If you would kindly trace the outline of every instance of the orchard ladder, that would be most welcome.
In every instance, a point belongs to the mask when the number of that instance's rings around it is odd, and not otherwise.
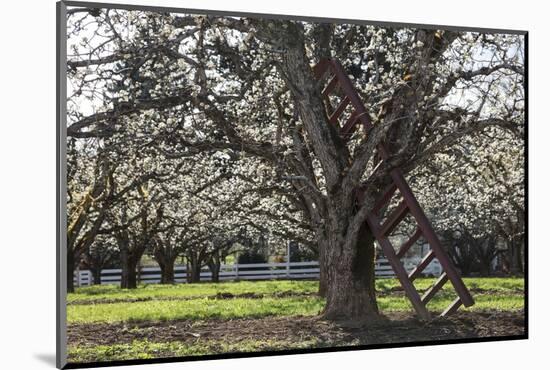
[[[400,168],[395,168],[389,172],[388,186],[376,202],[374,208],[367,214],[367,223],[394,271],[419,317],[423,319],[430,319],[431,315],[426,305],[445,284],[450,281],[458,296],[444,311],[441,316],[449,315],[457,311],[461,305],[468,307],[473,305],[474,301],[472,297],[444,249],[430,222],[424,213],[407,182]],[[339,90],[342,98],[336,108],[329,113],[328,119],[331,124],[338,125],[340,135],[344,140],[348,140],[358,126],[362,126],[365,134],[368,134],[372,126],[368,113],[352,83],[339,61],[335,59],[323,59],[313,67],[314,76],[319,80],[329,79],[321,94],[326,103],[330,106],[329,96]],[[433,285],[421,295],[414,286],[413,282],[434,259],[438,260],[442,266],[443,272]],[[416,223],[416,230],[409,240],[402,244],[399,249],[394,249],[389,237],[396,227],[408,214],[412,215]],[[422,236],[429,245],[430,249],[420,262],[410,273],[405,269],[401,261],[405,254]],[[380,211],[389,205],[393,197],[399,193],[403,199],[389,214],[385,221],[381,219]],[[382,143],[377,146],[378,155],[381,161],[385,160],[390,156],[386,144]],[[345,111],[350,112],[349,118],[339,121]],[[358,188],[358,198],[361,199],[364,192]]]

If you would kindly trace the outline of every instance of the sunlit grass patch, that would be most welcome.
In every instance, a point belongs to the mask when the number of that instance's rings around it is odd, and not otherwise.
[[[69,293],[67,299],[68,303],[79,303],[94,302],[99,303],[103,300],[155,300],[202,297],[211,297],[220,294],[229,293],[235,295],[254,293],[254,294],[271,295],[283,292],[301,294],[315,294],[318,289],[318,281],[273,280],[271,281],[247,281],[212,283],[163,285],[142,285],[135,289],[122,289],[115,285],[103,285],[77,288],[75,293]],[[486,291],[508,293],[521,293],[524,288],[524,278],[463,278],[467,287],[476,291]],[[376,288],[381,296],[399,288],[401,283],[396,279],[377,279]],[[426,290],[433,282],[434,278],[420,278],[415,280],[415,286],[420,290]],[[447,283],[442,292],[452,291],[451,283]]]
[[[326,300],[316,295],[318,281],[286,281],[238,282],[141,286],[133,290],[124,290],[111,286],[104,286],[81,288],[68,299],[81,304],[69,304],[67,310],[68,324],[103,322],[158,321],[184,319],[197,320],[265,317],[269,316],[316,315],[322,310]],[[470,310],[518,310],[524,307],[523,279],[515,278],[465,278],[465,284],[472,289],[476,303]],[[377,286],[379,308],[383,311],[412,311],[412,307],[396,279],[378,279]],[[457,297],[451,284],[447,283],[444,288],[429,303],[428,310],[442,311]],[[416,279],[415,284],[420,291],[425,290],[433,283],[434,279]],[[129,299],[137,297],[150,300],[136,301],[108,302],[114,299]],[[230,293],[234,298],[227,299],[215,298],[217,293]],[[253,298],[238,296],[244,293],[253,293],[261,295]],[[291,292],[288,296],[278,297],[274,294],[282,292]]]
[[[317,297],[306,297],[304,298],[272,298],[250,299],[243,298],[227,299],[216,299],[200,298],[182,301],[177,301],[166,300],[126,303],[97,304],[68,306],[67,313],[69,323],[106,322],[131,321],[147,321],[151,320],[158,321],[180,319],[191,319],[195,320],[206,319],[224,319],[248,317],[256,317],[302,315],[315,315],[323,308],[324,300]]]
[[[94,301],[120,299],[159,299],[185,297],[198,297],[213,296],[220,293],[230,293],[234,295],[249,293],[264,294],[272,294],[280,292],[313,293],[317,292],[318,288],[318,281],[313,281],[276,280],[278,281],[245,281],[213,283],[184,284],[164,285],[159,284],[151,285],[142,285],[135,289],[122,289],[115,285],[103,285],[77,288],[75,293],[69,293],[67,299],[68,303],[77,302]]]
[[[498,311],[506,311],[519,310],[524,308],[524,297],[521,295],[477,295],[474,297],[475,305],[465,309],[479,311],[491,310]],[[379,297],[378,304],[381,311],[412,311],[413,308],[409,300],[404,296],[393,296],[389,297]],[[427,307],[431,311],[436,311],[441,312],[450,305],[457,296],[452,292],[441,292],[429,302]]]

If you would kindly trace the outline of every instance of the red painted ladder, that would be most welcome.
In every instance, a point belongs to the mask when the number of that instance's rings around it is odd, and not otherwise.
[[[462,280],[443,248],[439,239],[405,179],[401,170],[397,168],[391,171],[388,186],[367,216],[367,224],[377,240],[419,317],[423,319],[430,319],[430,313],[425,306],[445,284],[450,281],[458,296],[445,310],[440,316],[452,314],[462,305],[468,307],[474,305],[474,300]],[[313,69],[316,78],[320,80],[328,77],[328,83],[321,93],[325,100],[339,88],[342,96],[338,106],[329,115],[329,122],[338,126],[342,137],[347,140],[358,126],[362,124],[364,132],[368,134],[372,126],[368,113],[352,83],[339,61],[334,59],[322,59]],[[408,214],[412,215],[417,225],[416,232],[396,251],[388,238],[398,225]],[[442,266],[443,272],[433,285],[421,295],[414,286],[413,282],[434,259],[438,260]],[[401,259],[420,237],[424,238],[430,246],[429,252],[424,256],[419,264],[409,273],[404,268]],[[393,197],[398,192],[403,200],[389,214],[385,221],[381,220],[380,211],[391,202]],[[379,157],[383,160],[387,159],[389,155],[386,145],[382,143],[377,148]],[[351,113],[345,122],[340,123],[339,119],[347,108]],[[358,199],[364,193],[359,189]]]

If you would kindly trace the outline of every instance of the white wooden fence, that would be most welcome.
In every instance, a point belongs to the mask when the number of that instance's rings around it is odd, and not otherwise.
[[[310,262],[270,263],[221,265],[219,276],[220,281],[235,280],[260,280],[283,279],[319,279],[319,264],[315,261]],[[138,283],[155,284],[160,283],[161,277],[160,267],[143,267],[138,272]],[[121,276],[121,269],[106,269],[101,271],[101,284],[120,284]],[[89,270],[75,270],[74,280],[75,286],[87,286],[93,284],[93,276]],[[378,259],[375,265],[375,273],[377,277],[394,277],[394,272],[386,259]],[[185,283],[187,275],[186,265],[176,265],[174,269],[176,283]],[[201,281],[210,281],[212,276],[211,272],[205,268],[201,272]]]

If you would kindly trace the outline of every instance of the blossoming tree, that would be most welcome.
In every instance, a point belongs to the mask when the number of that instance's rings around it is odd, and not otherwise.
[[[522,36],[432,29],[392,28],[369,25],[331,24],[248,18],[167,14],[112,10],[69,12],[70,36],[69,78],[72,82],[68,136],[76,139],[95,138],[148,142],[162,158],[175,161],[196,156],[214,156],[218,153],[237,157],[229,171],[244,171],[242,183],[258,190],[251,202],[245,201],[240,220],[260,216],[287,218],[292,230],[301,232],[318,251],[321,269],[320,293],[328,299],[322,315],[328,319],[376,320],[379,316],[374,287],[374,239],[365,224],[366,215],[384,187],[388,172],[398,166],[411,175],[436,162],[437,157],[465,141],[494,131],[499,135],[515,135],[520,141],[524,131],[523,78],[523,41]],[[329,122],[318,82],[313,76],[312,66],[324,57],[338,58],[350,74],[365,103],[374,126],[368,136],[357,133],[346,145]],[[374,167],[377,145],[383,141],[388,145],[390,157],[382,166]],[[259,210],[253,205],[276,194],[285,206],[278,208],[276,202],[268,202]],[[356,190],[361,183],[367,190],[363,200],[358,204]],[[92,102],[98,107],[84,113],[80,101]],[[233,184],[228,181],[215,196],[231,192]],[[467,158],[484,158],[472,151]],[[257,171],[246,171],[250,165]]]

